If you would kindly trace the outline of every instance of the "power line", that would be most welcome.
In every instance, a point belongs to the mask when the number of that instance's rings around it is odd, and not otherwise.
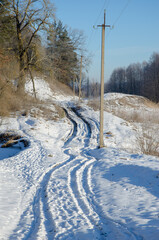
[[[131,0],[128,0],[126,4],[124,6],[119,15],[114,22],[113,26],[114,25],[119,21],[119,20],[125,11],[129,4]]]
[[[103,5],[97,18],[96,21],[95,21],[93,26],[97,25],[97,23],[103,11],[103,10],[105,7],[106,5],[106,9],[109,5],[110,4],[110,0],[105,0]],[[88,41],[87,48],[90,43],[94,32],[94,28],[93,27],[89,38]]]
[[[105,8],[106,2],[108,7],[108,5],[110,1],[111,0],[105,0],[105,1],[101,9],[100,13],[97,18],[94,24],[95,25],[96,25],[102,13],[104,8]]]
[[[109,31],[107,35],[107,37],[110,35],[111,31],[120,19],[123,14],[128,6],[130,4],[131,0],[128,0],[124,6],[123,7],[119,14],[112,25],[112,26]],[[106,5],[106,10],[110,4],[111,0],[105,0],[100,12],[94,24],[94,26],[96,25],[101,15],[103,10],[105,7]],[[91,41],[93,36],[94,31],[92,28],[91,34],[88,41],[87,48],[88,46],[89,45]]]
[[[112,26],[112,27],[108,33],[108,36],[107,37],[110,35],[111,31],[114,27],[115,25],[119,20],[123,14],[130,3],[131,0],[128,0],[122,9],[120,13],[116,19],[115,20]]]

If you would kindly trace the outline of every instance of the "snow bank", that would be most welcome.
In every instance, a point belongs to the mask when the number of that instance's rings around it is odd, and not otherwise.
[[[126,96],[133,96],[131,95],[119,93],[107,93],[105,94],[104,95],[104,99],[107,100],[113,100],[122,98]]]
[[[49,100],[53,101],[52,100],[60,102],[70,101],[74,99],[77,99],[77,97],[73,97],[73,96],[66,95],[59,90],[59,92],[53,92],[49,85],[45,80],[41,78],[35,77],[34,80],[36,93],[36,97],[40,100],[44,101]],[[26,82],[25,87],[26,92],[32,96],[34,97],[33,86],[32,82],[29,78]]]
[[[52,98],[53,94],[53,93],[50,88],[48,83],[42,79],[37,77],[34,78],[34,79],[36,94],[37,98],[41,100],[47,100]],[[33,87],[32,81],[31,80],[27,80],[27,81],[25,85],[26,92],[30,94],[32,96],[34,96]]]
[[[109,148],[115,148],[121,150],[125,150],[131,152],[139,152],[140,150],[136,140],[136,131],[133,127],[132,125],[120,118],[113,115],[112,113],[104,112],[104,145]],[[88,119],[94,119],[95,122],[99,124],[99,121],[100,115],[99,111],[93,111],[92,109],[85,106],[83,109],[82,114]],[[99,128],[98,131],[94,132],[94,136],[98,141],[99,139]]]

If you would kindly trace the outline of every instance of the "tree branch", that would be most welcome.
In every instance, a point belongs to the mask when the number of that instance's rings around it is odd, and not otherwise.
[[[34,11],[31,16],[28,17],[28,20],[25,24],[21,29],[22,32],[29,24],[30,24],[32,19],[35,14],[41,11],[41,9],[38,9]],[[35,19],[34,21],[36,21]],[[21,21],[21,23],[22,23],[22,22]]]
[[[32,0],[28,0],[28,3],[24,12],[24,16],[21,22],[21,26],[22,25],[26,18],[28,10],[32,2],[30,1]]]

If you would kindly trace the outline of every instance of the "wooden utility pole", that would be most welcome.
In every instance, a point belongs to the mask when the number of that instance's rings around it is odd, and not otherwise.
[[[73,93],[75,97],[75,85],[76,79],[76,75],[74,75],[73,80]]]
[[[81,58],[80,71],[80,75],[79,88],[79,100],[80,102],[81,94],[81,89],[82,75],[82,60],[83,56],[81,54]]]
[[[105,29],[106,27],[110,27],[110,25],[106,25],[105,22],[106,11],[104,9],[104,24],[100,25],[98,25],[98,27],[102,27],[102,40],[101,57],[101,87],[100,104],[100,148],[104,147],[103,136],[103,126],[104,116],[103,112],[104,106],[104,60],[105,44]]]

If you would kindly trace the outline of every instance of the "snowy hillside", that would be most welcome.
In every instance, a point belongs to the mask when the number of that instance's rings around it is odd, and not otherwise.
[[[117,94],[109,94],[105,96],[104,131],[104,141],[106,148],[98,149],[99,129],[99,112],[94,110],[84,102],[78,105],[77,98],[55,95],[46,83],[40,79],[36,80],[37,97],[41,100],[46,101],[47,107],[51,109],[51,115],[57,114],[53,106],[57,105],[64,109],[65,117],[56,119],[39,116],[35,117],[30,113],[25,116],[19,113],[14,117],[1,119],[0,133],[16,134],[22,137],[14,144],[6,148],[2,147],[5,141],[0,140],[0,227],[0,239],[9,240],[15,239],[46,240],[93,240],[97,239],[116,240],[155,240],[159,239],[159,158],[149,155],[143,155],[139,139],[141,123],[132,123],[117,116],[116,111],[121,106],[119,99],[125,99],[128,104],[128,96]],[[151,108],[138,100],[137,110],[151,111]],[[134,98],[125,108],[131,112],[132,104],[137,104]],[[26,87],[26,91],[32,93],[32,89],[29,83]],[[22,139],[27,140],[28,146],[19,141]],[[108,107],[108,101],[114,101],[114,105]]]

